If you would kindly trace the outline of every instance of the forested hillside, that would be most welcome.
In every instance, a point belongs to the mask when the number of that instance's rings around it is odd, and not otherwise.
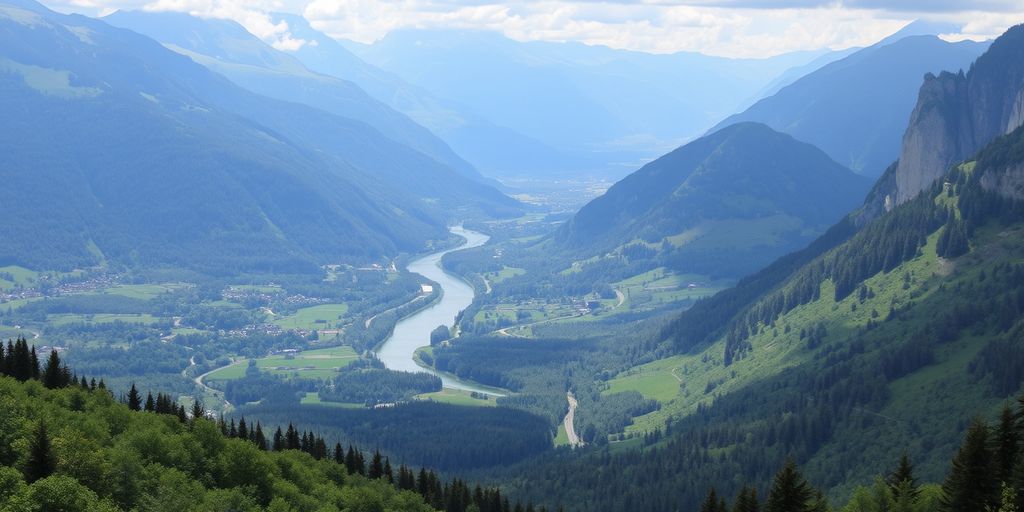
[[[484,489],[457,479],[445,482],[432,471],[393,464],[377,450],[371,456],[349,445],[329,444],[321,435],[292,426],[264,429],[262,424],[209,419],[198,402],[188,412],[169,395],[141,396],[134,386],[118,399],[102,382],[73,375],[54,350],[42,364],[34,346],[20,340],[0,346],[0,512],[25,512],[150,510],[155,511],[370,511],[381,510],[465,512],[469,510],[500,512],[523,510],[522,504],[513,504],[496,489]]]
[[[663,330],[662,337],[679,355],[639,367],[608,381],[616,389],[650,390],[641,378],[666,379],[681,376],[676,394],[658,410],[640,418],[626,432],[661,431],[657,437],[645,436],[646,449],[563,457],[540,470],[519,490],[529,496],[554,496],[592,510],[650,509],[667,510],[696,507],[711,484],[730,497],[749,481],[763,494],[772,475],[789,455],[803,466],[809,480],[835,500],[848,497],[856,485],[866,483],[905,450],[916,462],[921,479],[940,482],[966,428],[973,416],[992,417],[1003,402],[1021,391],[1024,364],[1019,346],[1024,326],[1024,209],[1019,199],[1019,167],[1024,161],[1024,129],[996,140],[969,162],[959,166],[924,193],[856,232],[845,221],[814,246],[781,261],[725,293],[696,305]],[[595,472],[592,479],[557,480],[566,465],[579,469],[591,465],[617,469],[614,473]]]

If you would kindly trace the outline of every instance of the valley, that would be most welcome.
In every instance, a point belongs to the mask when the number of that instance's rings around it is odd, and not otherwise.
[[[721,6],[576,2],[346,8],[335,2],[266,5],[132,4],[115,0],[46,5],[30,0],[0,0],[0,341],[0,402],[0,512],[72,511],[337,512],[408,510],[455,512],[832,512],[1014,512],[1024,506],[1024,25],[997,24],[1022,13],[979,2],[912,14],[889,6]]]

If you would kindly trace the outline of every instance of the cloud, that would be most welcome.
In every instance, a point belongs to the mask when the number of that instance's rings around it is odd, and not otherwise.
[[[288,12],[304,15],[315,28],[335,37],[370,43],[400,29],[450,29],[495,31],[517,40],[576,41],[625,49],[662,53],[692,51],[731,57],[762,57],[793,51],[868,45],[896,31],[917,18],[951,22],[964,27],[960,32],[944,35],[948,40],[993,38],[1014,23],[1024,21],[1024,9],[1018,0],[583,0],[71,0],[56,0],[63,9],[95,14],[118,8],[138,8],[187,12],[200,16],[233,19],[278,49],[296,51],[308,42],[292,35],[286,22],[274,22],[268,12]]]

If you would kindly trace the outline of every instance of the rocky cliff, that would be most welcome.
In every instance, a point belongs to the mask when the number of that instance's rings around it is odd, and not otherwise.
[[[886,197],[897,204],[911,199],[946,172],[950,166],[967,158],[998,136],[1012,131],[1024,123],[1024,24],[1010,29],[996,40],[985,54],[980,57],[966,74],[944,72],[937,76],[928,74],[919,92],[919,97],[903,139],[901,154],[895,173],[895,189]]]

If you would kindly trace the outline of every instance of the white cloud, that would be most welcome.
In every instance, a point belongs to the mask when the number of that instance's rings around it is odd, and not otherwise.
[[[517,40],[575,41],[650,52],[697,51],[708,54],[739,57],[761,57],[797,50],[861,46],[873,43],[919,17],[952,22],[965,26],[961,33],[945,35],[949,39],[984,39],[996,36],[1014,23],[1024,21],[1024,12],[1012,13],[1017,0],[906,0],[899,2],[876,0],[644,0],[638,2],[603,0],[130,0],[54,0],[60,10],[98,14],[116,8],[138,8],[187,12],[200,16],[233,19],[275,47],[291,52],[309,43],[293,36],[285,22],[274,23],[267,12],[290,12],[304,15],[314,27],[332,36],[370,43],[394,30],[408,28],[452,28],[496,31]]]

